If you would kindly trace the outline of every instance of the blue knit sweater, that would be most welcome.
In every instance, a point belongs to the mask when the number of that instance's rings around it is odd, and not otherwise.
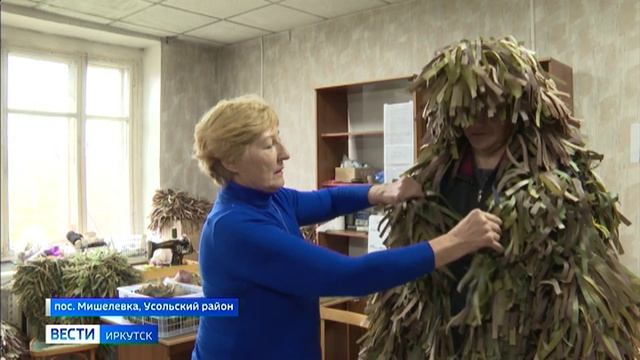
[[[351,186],[308,192],[301,192],[284,188],[274,193],[265,193],[231,183],[222,189],[203,227],[200,245],[200,266],[203,282],[203,289],[205,297],[227,297],[239,299],[239,316],[232,318],[202,317],[191,359],[251,360],[256,359],[320,359],[318,296],[358,296],[390,288],[415,279],[434,269],[434,257],[431,247],[426,242],[403,248],[377,252],[358,257],[349,257],[315,245],[303,239],[298,226],[316,223],[369,207],[368,196],[369,186]]]

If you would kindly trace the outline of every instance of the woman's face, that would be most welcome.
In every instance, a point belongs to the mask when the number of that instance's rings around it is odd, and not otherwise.
[[[506,143],[510,135],[513,125],[507,121],[501,121],[497,119],[488,119],[487,116],[479,119],[472,125],[463,129],[464,135],[468,140],[475,154],[480,154],[491,155],[501,150]]]
[[[236,161],[225,165],[225,167],[233,173],[233,181],[241,185],[266,192],[274,192],[283,187],[284,183],[283,171],[284,167],[284,161],[290,157],[286,149],[279,138],[277,128],[273,128],[262,133],[253,143],[249,144],[247,148],[240,158]]]

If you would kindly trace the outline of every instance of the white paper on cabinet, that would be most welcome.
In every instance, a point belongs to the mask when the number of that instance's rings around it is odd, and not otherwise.
[[[414,159],[414,135],[413,112],[413,101],[404,103],[384,104],[384,174],[385,182],[389,183],[399,178],[402,173],[412,166]]]
[[[378,227],[384,215],[369,215],[368,241],[367,252],[369,253],[377,251],[385,250],[387,248],[384,244],[388,231],[384,234],[379,234]]]

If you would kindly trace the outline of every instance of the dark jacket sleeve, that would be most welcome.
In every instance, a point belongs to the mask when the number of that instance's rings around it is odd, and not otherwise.
[[[214,232],[216,252],[220,254],[218,266],[223,266],[240,279],[253,282],[278,291],[298,296],[312,297],[327,296],[360,296],[396,286],[415,279],[433,270],[435,262],[433,251],[427,242],[406,247],[377,252],[357,257],[349,257],[315,245],[293,235],[289,234],[265,220],[239,212],[229,212],[218,219]]]

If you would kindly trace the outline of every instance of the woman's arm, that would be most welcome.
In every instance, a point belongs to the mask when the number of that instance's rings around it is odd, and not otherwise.
[[[372,186],[368,194],[369,202],[374,205],[392,205],[414,198],[424,197],[424,193],[419,183],[410,177],[404,177],[399,180],[392,183],[376,185]]]
[[[264,220],[238,213],[228,213],[218,220],[214,230],[214,250],[217,266],[222,266],[239,278],[282,292],[298,296],[312,297],[323,296],[358,296],[386,289],[415,279],[433,270],[436,262],[431,246],[426,242],[402,248],[377,252],[358,257],[349,257],[312,244],[300,238],[287,233],[280,228]]]
[[[285,191],[291,206],[295,209],[296,217],[300,225],[306,225],[328,220],[334,217],[358,211],[374,205],[384,205],[395,204],[410,199],[424,196],[419,184],[411,178],[407,177],[390,184],[368,185],[350,185],[308,192],[300,192],[289,189]]]
[[[393,287],[415,279],[463,256],[484,247],[489,247],[501,253],[500,236],[500,219],[493,215],[475,209],[462,220],[448,233],[429,241],[405,247],[376,252],[358,257],[349,257],[315,245],[286,232],[268,220],[240,212],[230,212],[218,219],[214,232],[212,242],[216,266],[222,266],[239,278],[286,293],[301,296],[358,296]]]
[[[303,192],[290,189],[285,189],[285,194],[290,205],[294,209],[296,220],[301,226],[318,223],[329,220],[335,217],[359,211],[372,206],[368,199],[368,195],[371,185],[355,185],[351,186],[344,186],[325,189],[314,191]]]

